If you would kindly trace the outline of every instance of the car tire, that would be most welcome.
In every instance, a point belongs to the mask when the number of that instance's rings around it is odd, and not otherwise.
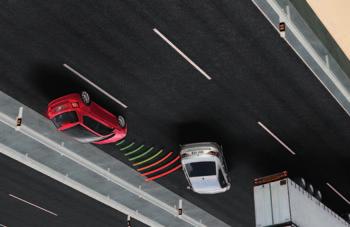
[[[80,97],[81,95],[81,99],[84,104],[88,106],[91,104],[91,99],[89,94],[87,93],[89,92],[83,91],[82,90]]]
[[[126,122],[125,118],[121,115],[119,115],[117,119],[118,123],[121,128],[125,128],[126,126]]]

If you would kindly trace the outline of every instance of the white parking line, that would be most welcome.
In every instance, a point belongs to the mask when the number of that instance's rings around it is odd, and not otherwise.
[[[68,65],[67,64],[63,64],[63,66],[82,79],[98,90],[105,95],[120,105],[124,108],[127,108],[127,105],[126,105],[122,102],[114,97],[94,83],[85,77],[74,69]]]
[[[290,148],[281,140],[272,132],[262,123],[260,122],[256,122],[267,132],[276,140],[284,147],[292,154],[295,155],[296,153]]]
[[[42,210],[46,212],[55,216],[59,216],[57,214],[53,212],[43,208],[39,206],[29,202],[23,199],[18,197],[11,194],[9,194],[9,196],[14,198],[25,203],[37,208]]]
[[[350,201],[337,190],[329,183],[327,181],[326,185],[331,189],[340,197],[349,205],[350,205]]]
[[[186,55],[179,49],[169,40],[158,30],[155,28],[152,30],[158,35],[167,43],[177,52],[188,62],[204,76],[209,80],[213,79],[203,70],[195,63]]]

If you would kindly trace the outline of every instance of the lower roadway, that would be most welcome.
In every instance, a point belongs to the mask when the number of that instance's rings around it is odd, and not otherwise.
[[[30,1],[7,1],[0,10],[0,30],[5,32],[0,38],[0,90],[17,99],[40,113],[44,113],[49,101],[67,93],[88,90],[95,101],[115,113],[121,110],[120,106],[62,67],[63,62],[68,64],[127,105],[128,109],[122,110],[126,115],[129,125],[128,139],[141,143],[158,146],[171,151],[178,151],[178,145],[182,143],[211,140],[222,144],[231,170],[232,186],[230,191],[216,195],[198,195],[186,189],[186,181],[181,170],[159,180],[159,183],[233,226],[254,226],[253,179],[262,176],[287,169],[294,176],[303,176],[323,192],[325,204],[340,213],[349,212],[349,205],[326,186],[327,181],[349,198],[350,187],[349,176],[350,118],[291,49],[280,37],[251,1],[244,0],[230,1],[225,0],[181,1],[144,1],[138,0],[118,1],[114,0],[77,2],[66,0],[53,2],[34,0]],[[154,27],[160,31],[210,76],[213,80],[208,80],[153,31]],[[261,122],[297,154],[292,155],[256,122]],[[98,147],[121,160],[126,161],[113,144]]]
[[[127,217],[123,214],[68,187],[26,166],[0,154],[0,226],[14,227],[17,226],[55,226],[59,227],[63,226],[72,227],[83,226],[90,227],[100,226],[106,227],[119,226],[127,226]],[[137,226],[141,227],[146,225],[135,220],[132,220],[132,226]]]

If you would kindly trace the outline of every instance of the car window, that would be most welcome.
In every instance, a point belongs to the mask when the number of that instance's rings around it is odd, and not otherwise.
[[[76,113],[74,112],[76,111],[69,111],[71,112],[66,112],[56,116],[53,118],[51,120],[57,128],[59,128],[63,125],[69,123],[74,123],[78,121],[78,118]]]
[[[110,135],[108,134],[112,133],[113,129],[110,128],[89,117],[87,116],[83,116],[83,122],[85,126],[86,126],[95,132],[101,135]]]
[[[220,168],[219,170],[219,175],[218,173],[219,177],[219,182],[222,188],[225,188],[227,185],[227,183],[225,179],[221,170]]]
[[[215,162],[209,161],[207,162],[199,162],[189,163],[185,165],[187,171],[189,176],[191,177],[208,176],[212,175],[216,175],[216,168]]]
[[[104,137],[102,137],[98,136],[89,131],[85,128],[79,124],[75,126],[64,130],[62,131],[77,140],[83,143],[87,143],[94,142],[99,140]]]

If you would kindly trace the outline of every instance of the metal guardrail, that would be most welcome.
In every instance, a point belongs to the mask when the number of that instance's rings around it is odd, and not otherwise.
[[[142,222],[148,225],[153,226],[164,226],[129,208],[123,205],[112,200],[107,196],[99,193],[70,178],[68,173],[61,173],[31,158],[28,153],[24,154],[20,153],[9,147],[1,143],[0,144],[0,153],[1,153],[34,169],[44,174],[89,196],[127,215],[129,215]],[[16,125],[16,120],[6,115],[7,114],[0,113],[0,122],[1,122],[14,129],[35,140],[53,150],[56,150],[60,155],[68,157],[70,152],[63,146],[56,143],[34,131],[28,127],[24,125]],[[100,176],[104,177],[102,173],[99,173]],[[83,164],[80,160],[79,164]]]
[[[350,76],[345,73],[337,62],[333,57],[330,52],[314,33],[306,22],[289,0],[252,0],[252,1],[273,26],[301,59],[323,85],[330,93],[345,111],[350,116]],[[285,23],[285,31],[280,32],[279,27],[280,23]]]
[[[162,209],[171,214],[194,226],[199,226],[204,227],[207,226],[189,216],[184,213],[181,215],[177,215],[178,209],[167,204],[143,191],[141,187],[137,187],[131,184],[110,172],[109,169],[104,169],[79,155],[65,147],[63,144],[59,144],[36,131],[25,125],[17,126],[16,120],[3,113],[0,113],[0,121],[12,128],[18,131],[56,152],[66,157],[97,174],[118,185],[130,192]],[[131,210],[121,205],[117,205],[120,211],[137,219],[151,226],[163,226],[158,223],[153,221],[137,212]],[[38,165],[39,163],[26,157],[24,159],[14,155],[18,153],[12,152],[12,156],[14,156],[16,160],[25,160],[25,164],[37,169],[43,170],[43,165]],[[59,173],[50,173],[50,168],[46,168],[45,173],[49,173],[54,176],[57,177]],[[58,177],[58,180],[67,184],[69,178],[65,176],[66,181],[62,181],[62,177]],[[76,188],[80,188],[76,186],[80,183],[69,181]],[[101,195],[93,194],[93,198],[101,198]],[[86,194],[87,188],[78,190]],[[102,200],[102,202],[111,201],[108,197]],[[92,191],[90,189],[88,195],[92,195]],[[117,206],[113,202],[114,207]],[[9,152],[5,153],[9,155]]]
[[[27,155],[22,154],[7,146],[0,144],[0,153],[1,153],[21,163],[58,181],[88,196],[109,206],[117,210],[138,220],[150,226],[162,227],[164,226],[129,208],[111,199],[107,196],[101,194],[83,185],[72,179],[67,175],[62,174],[38,162],[31,158]]]
[[[47,175],[50,170],[55,179],[74,188],[91,197],[134,218],[151,226],[220,226],[227,227],[228,225],[210,214],[155,182],[144,182],[145,178],[140,176],[138,172],[108,154],[89,144],[82,144],[75,141],[56,130],[52,123],[41,115],[27,107],[0,91],[0,136],[1,152],[25,164],[43,164],[32,167]]]

